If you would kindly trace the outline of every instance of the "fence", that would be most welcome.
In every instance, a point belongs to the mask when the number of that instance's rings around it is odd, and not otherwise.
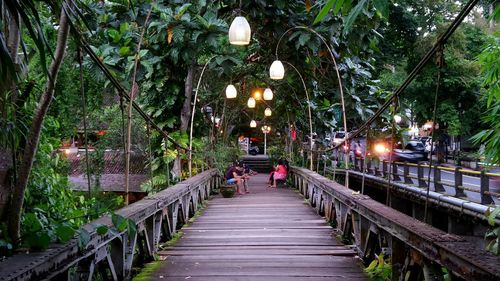
[[[463,237],[446,233],[377,202],[364,195],[355,193],[349,189],[312,171],[302,168],[292,167],[291,171],[294,184],[319,214],[324,215],[329,222],[339,231],[339,237],[348,243],[352,243],[363,260],[369,261],[379,254],[384,253],[391,258],[392,268],[392,280],[412,280],[416,275],[424,274],[427,280],[443,280],[442,266],[447,268],[452,275],[461,277],[467,280],[500,280],[500,257],[491,254],[466,241]]]
[[[137,231],[130,234],[127,229],[121,232],[109,231],[104,235],[99,235],[96,230],[95,225],[105,225],[111,229],[113,225],[111,216],[104,216],[83,227],[90,234],[89,241],[84,247],[79,247],[79,238],[74,238],[67,243],[51,245],[46,251],[24,254],[18,254],[8,258],[0,263],[1,280],[93,280],[94,272],[100,272],[105,280],[129,280],[131,273],[132,265],[136,262],[144,262],[152,260],[158,249],[159,242],[171,239],[178,229],[192,217],[203,201],[209,199],[210,192],[220,184],[215,170],[208,170],[168,188],[154,195],[145,198],[135,203],[116,211],[117,214],[133,221]]]

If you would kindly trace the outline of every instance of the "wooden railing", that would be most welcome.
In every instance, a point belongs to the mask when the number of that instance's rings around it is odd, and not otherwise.
[[[147,197],[133,204],[116,211],[117,214],[131,220],[136,224],[136,233],[109,231],[104,235],[100,235],[96,232],[95,225],[105,225],[112,229],[111,216],[104,216],[84,227],[90,235],[88,243],[83,247],[79,246],[79,239],[75,238],[64,244],[53,244],[46,251],[14,255],[0,262],[0,280],[93,280],[94,272],[100,272],[103,280],[126,280],[130,279],[133,264],[153,260],[154,256],[158,249],[159,242],[171,239],[178,229],[192,217],[203,201],[208,199],[210,194],[220,183],[215,171],[209,170],[190,178],[152,196]]]
[[[424,274],[426,280],[443,280],[442,266],[446,268],[452,275],[461,277],[467,280],[500,280],[500,257],[491,254],[464,239],[460,236],[449,234],[388,207],[322,176],[304,168],[292,167],[291,172],[293,183],[316,210],[322,215],[338,230],[339,236],[346,242],[354,245],[359,255],[365,262],[369,262],[377,255],[384,253],[386,257],[390,257],[392,265],[392,280],[420,280]]]
[[[435,192],[451,195],[458,198],[466,198],[475,201],[484,205],[494,204],[493,197],[500,197],[500,193],[490,190],[490,180],[500,180],[500,174],[496,173],[489,173],[483,170],[479,171],[472,170],[459,167],[449,167],[433,165],[431,171],[430,183]],[[352,162],[354,165],[353,170],[368,174],[387,178],[390,176],[392,180],[422,187],[427,187],[428,183],[428,164],[424,163],[390,162],[385,160],[376,162],[364,159],[359,157],[355,157]],[[479,186],[472,185],[463,181],[464,176],[472,176],[478,179]],[[454,173],[453,180],[446,180],[442,179],[442,172]],[[479,195],[479,200],[468,197],[475,192]],[[410,168],[417,169],[417,174],[413,176],[410,172]],[[452,193],[446,191],[445,187],[453,188],[454,192]]]
[[[485,221],[488,219],[486,214],[492,211],[500,201],[500,194],[497,189],[490,190],[490,182],[497,184],[500,180],[500,174],[464,169],[457,167],[453,168],[436,165],[432,166],[429,179],[428,166],[423,163],[418,163],[378,161],[365,161],[361,158],[356,158],[351,162],[353,166],[349,171],[350,178],[354,177],[371,185],[375,183],[382,185],[402,194],[406,194],[421,200],[426,200],[435,205],[468,215],[474,218],[479,218]],[[318,171],[325,175],[333,176],[346,173],[343,168],[337,168],[337,162],[323,156],[323,165],[319,167]],[[453,173],[452,180],[444,180],[442,176],[443,172]],[[469,176],[469,181],[475,178],[476,186],[464,181],[464,176]],[[495,218],[495,225],[500,225],[500,213]],[[426,192],[430,178],[430,188],[429,193]]]

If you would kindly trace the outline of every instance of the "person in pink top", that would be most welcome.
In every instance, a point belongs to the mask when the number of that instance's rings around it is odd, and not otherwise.
[[[270,187],[276,188],[277,186],[276,184],[277,180],[285,180],[287,176],[287,169],[283,160],[279,159],[278,164],[275,169],[273,177],[273,185]]]

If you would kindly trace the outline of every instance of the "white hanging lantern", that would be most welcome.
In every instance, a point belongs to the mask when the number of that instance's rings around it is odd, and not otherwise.
[[[284,67],[281,61],[277,60],[275,60],[272,64],[269,71],[270,75],[270,78],[274,80],[279,80],[283,79],[284,75]]]
[[[264,100],[272,100],[273,98],[273,93],[271,89],[270,88],[266,88],[264,91],[264,92],[263,96]]]
[[[394,121],[399,124],[402,120],[402,117],[399,115],[394,115]]]
[[[256,128],[257,124],[255,120],[251,120],[250,125],[251,128]]]
[[[251,34],[251,30],[250,26],[248,22],[244,17],[240,16],[238,16],[233,20],[230,26],[229,31],[229,40],[230,44],[237,45],[248,45],[250,42]]]
[[[231,99],[233,99],[237,97],[237,91],[234,85],[231,84],[226,87],[226,98]]]
[[[266,108],[264,113],[266,117],[267,116],[271,116],[272,114],[272,112],[270,108]]]
[[[249,108],[255,108],[256,104],[256,102],[254,98],[252,97],[251,96],[248,100],[247,104]]]

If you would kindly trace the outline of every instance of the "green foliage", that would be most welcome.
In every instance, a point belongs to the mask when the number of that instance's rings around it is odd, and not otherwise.
[[[137,232],[137,228],[135,222],[132,220],[124,217],[113,212],[111,212],[112,223],[111,227],[106,225],[100,224],[94,224],[93,229],[98,235],[103,236],[110,234],[116,235],[122,232],[127,231],[130,240],[134,238]],[[91,234],[85,228],[81,228],[76,231],[74,231],[72,237],[76,232],[78,235],[79,248],[83,249],[86,247],[91,238]]]
[[[238,147],[227,144],[222,143],[218,143],[214,145],[213,149],[206,152],[206,156],[210,164],[211,162],[211,167],[216,169],[220,175],[223,175],[227,168],[233,161],[238,160],[242,152]]]
[[[496,226],[496,225],[495,221],[498,214],[500,214],[500,207],[496,207],[492,212],[489,207],[487,210],[485,215],[488,219],[488,222],[491,227],[486,233],[485,235],[485,239],[487,243],[486,249],[495,255],[499,255],[500,253],[500,226]]]
[[[287,159],[286,151],[284,150],[283,146],[279,145],[269,145],[267,148],[267,152],[270,157],[271,162],[275,164],[276,164],[279,159]]]
[[[111,198],[87,198],[81,195],[77,196],[69,187],[68,178],[61,175],[67,173],[67,163],[61,159],[58,154],[53,154],[54,146],[58,146],[58,142],[50,139],[42,139],[30,179],[25,201],[25,208],[22,220],[22,239],[21,244],[27,247],[35,249],[44,249],[52,242],[66,242],[74,236],[80,226],[111,210],[115,209],[123,204],[123,199],[119,197]]]
[[[483,52],[479,55],[478,59],[481,66],[481,72],[484,77],[483,84],[484,90],[481,98],[486,104],[487,110],[483,112],[481,120],[488,128],[481,131],[472,137],[472,140],[477,144],[485,144],[485,150],[484,152],[487,163],[494,164],[500,163],[500,123],[498,120],[498,116],[500,116],[500,84],[499,80],[500,72],[500,63],[498,63],[500,55],[500,32],[497,30],[495,38],[491,38]]]
[[[356,5],[350,12],[345,19],[344,26],[344,34],[345,34],[349,33],[356,19],[365,8],[368,2],[368,0],[360,0]]]
[[[439,104],[438,110],[440,118],[440,122],[445,123],[449,124],[448,125],[447,131],[450,136],[457,136],[461,134],[461,124],[458,111],[454,106],[446,102],[444,103]]]
[[[340,12],[347,15],[344,19],[343,31],[344,35],[346,35],[351,32],[352,27],[359,16],[363,12],[368,13],[367,9],[370,2],[373,4],[373,7],[379,17],[387,19],[389,14],[389,6],[390,0],[362,0],[358,1],[356,5],[351,9],[352,0],[328,0],[317,15],[314,21],[314,25],[325,19],[330,9],[335,16]]]
[[[390,280],[390,279],[392,272],[392,268],[390,262],[390,261],[384,259],[384,255],[382,252],[378,257],[371,262],[368,267],[364,269],[364,270],[372,281],[385,281]]]

